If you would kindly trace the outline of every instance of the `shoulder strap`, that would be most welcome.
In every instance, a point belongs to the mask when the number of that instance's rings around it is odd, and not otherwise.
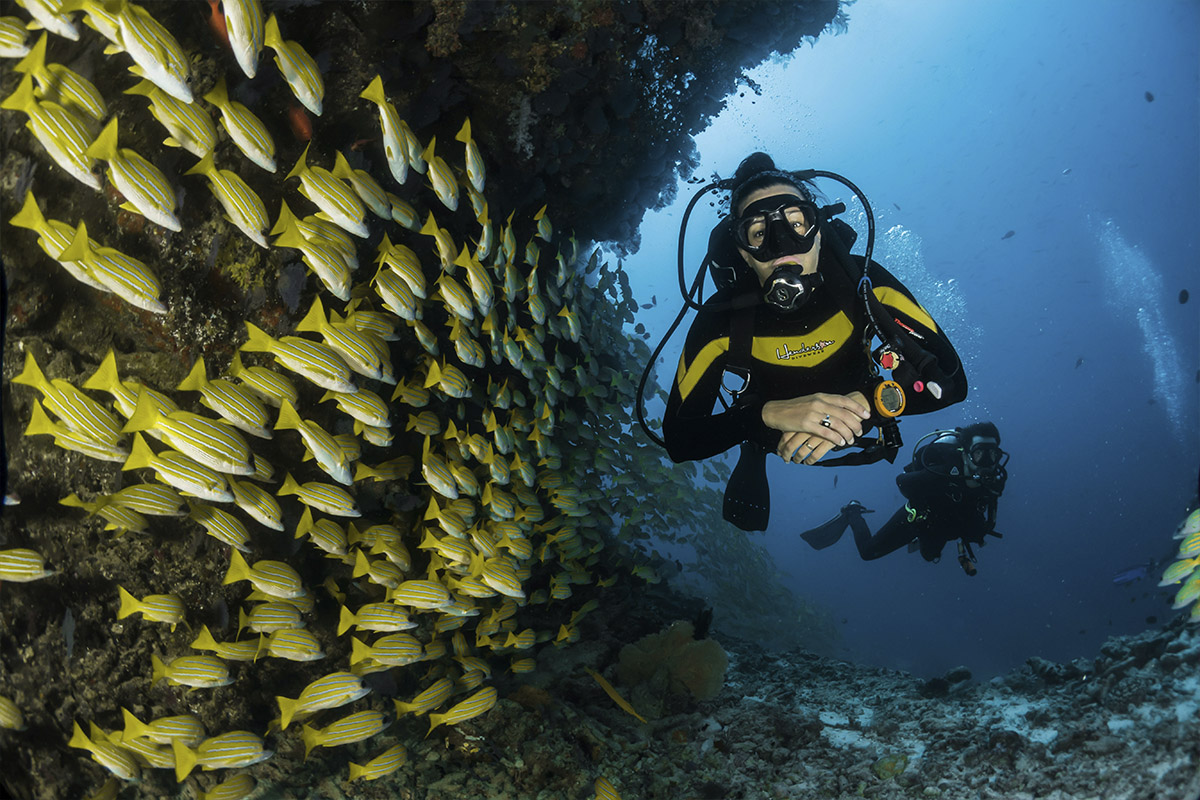
[[[731,316],[729,349],[725,370],[726,375],[722,375],[722,386],[731,396],[734,403],[745,392],[749,389],[752,375],[752,349],[754,330],[754,322],[759,298],[757,293],[748,291],[737,296],[732,301],[733,311]]]

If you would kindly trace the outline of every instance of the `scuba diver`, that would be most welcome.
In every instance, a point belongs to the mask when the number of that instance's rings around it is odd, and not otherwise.
[[[971,545],[983,545],[986,535],[1001,537],[995,530],[997,504],[1006,484],[1008,454],[1000,448],[1000,434],[992,422],[979,422],[962,428],[936,431],[923,438],[914,451],[912,460],[895,480],[906,502],[873,537],[862,516],[871,512],[855,500],[843,507],[839,514],[823,525],[800,534],[815,550],[829,547],[841,538],[847,526],[851,528],[858,551],[864,560],[875,560],[908,544],[910,551],[918,549],[927,561],[938,562],[946,543],[958,539],[958,562],[968,575],[976,575],[976,558]]]
[[[794,173],[778,170],[770,156],[760,152],[744,158],[732,179],[715,183],[697,193],[683,220],[705,190],[731,189],[729,212],[712,231],[705,263],[719,290],[701,305],[690,296],[704,286],[701,272],[689,293],[684,286],[681,229],[680,282],[686,305],[699,311],[689,331],[662,422],[663,443],[673,462],[706,459],[740,444],[742,455],[726,487],[724,517],[744,530],[765,530],[769,514],[769,491],[765,470],[765,455],[772,451],[789,463],[811,465],[862,464],[895,457],[900,445],[896,416],[932,412],[965,399],[968,386],[957,353],[941,328],[901,282],[871,259],[875,222],[865,198],[855,186],[837,174],[813,170]],[[844,204],[818,207],[810,180],[829,176],[849,186],[863,204],[870,228],[865,256],[849,255],[856,231],[833,215],[845,210]],[[831,450],[862,449],[822,461]],[[891,370],[891,381],[881,378],[879,368]],[[872,352],[874,338],[882,343]],[[877,437],[865,437],[874,427]]]

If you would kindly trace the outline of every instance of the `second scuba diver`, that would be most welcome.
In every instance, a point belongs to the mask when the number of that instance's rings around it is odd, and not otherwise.
[[[906,502],[873,536],[862,514],[872,512],[856,501],[843,506],[839,514],[824,524],[801,534],[802,539],[818,550],[838,542],[848,525],[863,560],[875,560],[908,544],[910,550],[918,550],[927,561],[938,561],[946,544],[958,539],[958,562],[968,575],[976,575],[976,558],[972,545],[983,545],[987,535],[1001,537],[995,530],[997,505],[1006,483],[1008,454],[1001,449],[998,429],[992,422],[980,422],[961,428],[930,433],[915,448],[912,460],[895,480]]]
[[[719,289],[701,308],[689,331],[663,419],[663,435],[669,456],[676,462],[709,458],[741,444],[742,455],[726,489],[724,517],[744,530],[765,530],[770,509],[764,456],[771,451],[790,463],[834,465],[893,460],[899,447],[895,416],[932,412],[965,399],[967,384],[960,360],[944,331],[899,280],[869,258],[873,240],[873,218],[858,188],[832,173],[778,171],[769,155],[755,152],[741,162],[733,179],[719,185],[732,189],[729,214],[713,229],[706,261]],[[845,207],[818,208],[807,179],[811,176],[834,176],[851,187],[865,204],[871,228],[866,257],[849,255],[855,231],[831,216]],[[852,446],[864,450],[822,461],[830,451]],[[881,379],[878,367],[892,370],[893,381]],[[875,440],[864,437],[873,427],[880,430]],[[873,336],[884,343],[872,353]]]

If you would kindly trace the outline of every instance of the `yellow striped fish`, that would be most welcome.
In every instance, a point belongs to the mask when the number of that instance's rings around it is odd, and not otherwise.
[[[235,642],[217,642],[205,624],[198,636],[189,646],[195,650],[205,650],[213,652],[222,660],[247,662],[255,660],[261,645],[261,640],[247,640]]]
[[[293,661],[311,661],[323,659],[325,655],[315,635],[303,628],[274,630],[266,636],[265,651],[273,656]]]
[[[319,296],[317,296],[305,317],[296,326],[297,332],[314,332],[321,335],[325,343],[337,351],[353,370],[363,376],[392,384],[396,383],[388,350],[384,342],[372,339],[371,335],[357,330],[341,322],[329,321]]]
[[[491,281],[486,271],[477,258],[471,256],[465,245],[455,260],[455,265],[464,267],[468,276],[468,281],[475,304],[481,316],[487,317],[494,305],[494,293]]]
[[[448,463],[440,456],[431,451],[431,439],[427,435],[423,448],[421,471],[426,482],[440,495],[448,499],[457,499],[459,495],[457,485],[450,470]]]
[[[343,489],[334,485],[318,482],[307,482],[301,485],[288,473],[281,487],[277,492],[278,496],[296,495],[303,504],[335,516],[350,517],[362,516],[353,497]]]
[[[229,484],[233,497],[234,503],[259,523],[273,530],[281,531],[285,528],[282,523],[282,512],[280,506],[273,496],[257,485],[249,482],[230,479]]]
[[[198,391],[202,394],[201,402],[237,428],[258,438],[272,438],[269,428],[270,417],[265,407],[249,389],[222,378],[208,380],[205,363],[202,357],[197,359],[189,373],[176,387],[176,391]]]
[[[270,173],[276,172],[275,151],[275,144],[267,128],[251,110],[241,103],[229,98],[226,88],[224,77],[221,77],[214,88],[203,97],[206,101],[217,107],[221,114],[220,123],[236,146],[250,161]]]
[[[423,647],[420,641],[403,632],[384,635],[369,646],[356,637],[352,637],[352,653],[350,659],[352,665],[367,659],[372,659],[379,663],[398,666],[414,663],[423,659]]]
[[[110,411],[64,379],[48,380],[37,363],[31,350],[27,350],[23,370],[12,379],[13,383],[30,386],[40,391],[47,407],[52,411],[73,431],[84,434],[97,441],[113,445],[121,443],[120,423]]]
[[[181,598],[176,595],[146,595],[143,599],[139,600],[122,587],[118,586],[120,604],[117,615],[117,619],[123,619],[135,613],[141,613],[146,620],[158,622],[169,623],[173,632],[177,624],[183,621],[184,610]]]
[[[432,212],[429,213],[426,220],[419,232],[433,238],[437,249],[442,269],[448,271],[453,270],[455,260],[458,249],[448,231],[438,226]]]
[[[406,283],[411,290],[412,294],[421,299],[427,299],[428,295],[425,277],[420,259],[412,249],[402,244],[392,244],[386,232],[377,250],[377,257],[376,262],[380,269],[386,266]]]
[[[620,795],[609,781],[605,778],[601,776],[596,779],[594,787],[595,791],[595,800],[621,800]]]
[[[266,21],[264,34],[264,44],[275,51],[275,61],[295,97],[310,111],[317,116],[321,116],[324,85],[316,62],[298,42],[290,40],[283,40],[274,13]]]
[[[358,390],[352,381],[350,369],[339,355],[327,345],[296,337],[284,337],[277,340],[247,321],[248,341],[239,348],[243,350],[269,352],[285,367],[301,375],[316,385],[326,389],[347,393],[353,393]]]
[[[171,96],[149,81],[145,80],[126,90],[125,94],[144,96],[150,100],[150,113],[168,131],[168,136],[162,143],[168,146],[181,148],[201,158],[213,151],[217,143],[217,130],[209,114],[197,104],[183,102]]]
[[[388,408],[380,396],[368,390],[360,388],[356,394],[350,395],[333,392],[327,392],[321,399],[321,403],[331,399],[335,400],[338,408],[349,416],[365,425],[377,428],[387,428],[391,426]]]
[[[274,244],[278,247],[291,247],[300,250],[304,262],[334,296],[343,301],[350,299],[350,270],[344,253],[333,244],[318,238],[306,238],[296,220],[287,218],[286,202],[284,210],[271,233],[279,233]]]
[[[106,392],[113,397],[117,409],[126,419],[134,413],[140,392],[148,395],[163,414],[179,411],[177,404],[164,394],[134,381],[123,381],[119,378],[114,351],[110,348],[98,368],[84,383],[82,388]]]
[[[449,605],[452,597],[446,587],[436,581],[417,579],[403,581],[389,593],[388,600],[399,605],[422,609],[437,610]]]
[[[79,452],[92,458],[119,462],[126,459],[128,453],[122,445],[112,445],[98,441],[87,435],[74,432],[66,426],[51,421],[39,402],[34,400],[30,422],[23,435],[52,435],[56,445],[72,452]]]
[[[290,379],[268,368],[257,366],[245,366],[241,360],[240,353],[235,353],[229,371],[230,375],[248,387],[269,404],[278,408],[285,399],[294,406],[299,404],[298,392]]]
[[[225,0],[222,5],[229,42],[237,62],[246,76],[251,79],[256,76],[259,55],[264,45],[265,31],[263,12],[260,0]]]
[[[205,655],[181,656],[166,664],[156,655],[152,655],[152,685],[163,679],[172,685],[184,685],[199,688],[208,688],[227,685],[232,682],[227,666],[221,659]]]
[[[108,172],[109,179],[127,201],[121,207],[139,213],[152,222],[173,231],[180,232],[181,226],[175,214],[178,201],[175,191],[161,170],[133,150],[118,147],[118,119],[115,115],[85,152],[90,157],[106,161],[109,167]]]
[[[120,44],[135,62],[143,76],[180,101],[191,103],[193,99],[187,58],[179,44],[166,28],[151,16],[144,8],[127,0],[109,0],[108,9],[116,8],[116,19]]]
[[[472,384],[463,372],[453,365],[445,362],[439,365],[435,359],[429,358],[428,363],[428,372],[424,385],[426,389],[435,387],[442,392],[452,398],[468,398],[472,396],[473,392]]]
[[[98,515],[107,522],[104,530],[117,530],[122,533],[130,531],[139,533],[145,531],[148,525],[147,519],[135,510],[111,504],[107,498],[102,497],[92,502],[83,501],[76,494],[72,493],[58,502],[64,506],[84,508],[90,515]]]
[[[356,578],[366,575],[370,581],[388,589],[394,589],[399,586],[403,578],[403,573],[395,564],[385,560],[378,560],[372,561],[366,558],[362,550],[355,550],[354,567],[352,577]]]
[[[485,179],[485,168],[479,148],[472,137],[470,119],[466,118],[462,127],[456,135],[455,139],[465,144],[465,161],[468,179],[473,189],[480,194],[484,191]]]
[[[44,557],[34,550],[23,548],[0,550],[0,581],[19,582],[23,583],[42,579],[54,575],[55,571],[46,569]]]
[[[284,178],[298,177],[301,181],[300,192],[315,204],[336,224],[348,232],[362,238],[368,237],[369,231],[365,223],[365,208],[356,194],[339,179],[323,167],[307,165],[306,161],[307,145],[294,167]]]
[[[220,169],[215,166],[212,153],[208,153],[196,165],[184,172],[184,175],[200,174],[208,178],[210,190],[220,203],[230,221],[259,247],[267,248],[266,231],[270,226],[265,206],[262,201],[243,179],[233,171]]]
[[[113,504],[132,509],[144,514],[160,516],[183,516],[185,512],[181,509],[185,500],[171,487],[157,484],[138,484],[127,487],[107,496],[107,500]]]
[[[162,290],[157,276],[145,263],[126,255],[115,249],[94,245],[88,236],[85,223],[81,220],[69,245],[60,254],[61,260],[82,263],[89,274],[98,280],[106,289],[132,305],[157,314],[166,313],[167,308],[159,299]]]
[[[353,627],[361,631],[394,632],[415,628],[418,624],[410,620],[407,611],[393,603],[369,603],[360,607],[357,612],[352,612],[343,605],[340,612],[338,635],[342,635]]]
[[[265,560],[258,561],[251,567],[236,549],[231,554],[231,563],[221,585],[225,585],[247,579],[258,590],[274,598],[285,599],[295,597],[302,597],[307,594],[296,571],[284,562]]]
[[[402,185],[407,179],[409,164],[399,116],[394,106],[387,98],[380,75],[376,75],[359,97],[378,105],[385,156],[390,172],[397,183]]]
[[[237,475],[253,475],[255,471],[248,446],[240,434],[228,426],[206,417],[180,410],[164,416],[144,393],[139,395],[138,404],[122,431],[131,432],[154,430],[161,433],[165,442],[202,464],[223,473]]]
[[[210,536],[242,552],[248,553],[250,539],[248,531],[238,518],[227,512],[203,502],[189,500],[190,513],[188,517],[202,526]]]
[[[301,618],[299,609],[289,603],[281,601],[259,603],[253,606],[248,614],[244,609],[239,609],[239,620],[238,633],[247,628],[256,633],[267,633],[277,630],[297,628],[303,627],[305,623]]]
[[[364,686],[360,677],[349,672],[342,671],[329,674],[312,682],[302,690],[298,698],[294,700],[281,696],[276,697],[281,713],[281,728],[286,729],[297,714],[315,712],[320,710],[338,707],[354,701],[368,694],[370,689]]]
[[[109,288],[97,278],[83,262],[60,260],[61,253],[68,247],[75,235],[75,229],[60,220],[49,220],[44,217],[31,190],[28,190],[22,207],[8,222],[14,226],[33,230],[38,236],[37,243],[44,252],[59,263],[73,277],[80,282],[104,292],[111,292]]]
[[[302,726],[302,737],[306,750],[306,757],[317,746],[333,747],[362,741],[377,734],[390,724],[379,711],[366,710],[351,714],[321,729],[315,729],[308,725]]]
[[[393,773],[399,769],[406,761],[406,750],[404,745],[397,743],[363,765],[349,762],[349,780],[374,780]]]
[[[404,714],[424,714],[440,706],[450,697],[454,689],[453,681],[447,677],[442,677],[421,692],[409,702],[394,700],[397,717]]]
[[[487,712],[496,704],[498,697],[496,687],[486,687],[476,692],[466,699],[453,706],[444,714],[429,714],[431,726],[426,736],[442,724],[453,725],[468,721]]]
[[[432,137],[429,143],[421,155],[428,167],[428,175],[433,189],[439,200],[451,211],[456,211],[458,203],[458,186],[453,174],[446,162],[435,154],[436,137]]]
[[[216,502],[231,502],[233,498],[224,476],[212,469],[197,462],[180,452],[167,450],[155,455],[141,435],[136,434],[129,455],[122,467],[123,471],[144,468],[152,468],[160,480],[185,493],[201,499]]]
[[[276,424],[276,430],[298,430],[306,446],[322,469],[339,483],[349,486],[353,481],[348,457],[335,438],[315,423],[301,418],[289,402],[284,402],[281,406],[279,418]]]
[[[26,30],[24,22],[17,17],[3,16],[0,20],[0,58],[22,58],[30,53],[30,48],[26,42]]]
[[[133,753],[107,741],[94,741],[87,736],[76,721],[73,728],[73,735],[69,742],[70,747],[88,750],[92,754],[93,760],[100,764],[117,777],[126,780],[138,780],[141,772],[139,763]]]
[[[249,775],[242,773],[233,776],[215,785],[207,791],[199,793],[200,800],[241,800],[251,794],[257,785],[255,779]],[[226,4],[232,0],[225,0]],[[230,33],[232,41],[232,29]]]
[[[32,76],[26,75],[12,95],[0,103],[0,108],[23,111],[29,116],[27,126],[55,163],[77,180],[95,190],[100,191],[100,182],[94,173],[95,159],[87,153],[91,137],[86,121],[73,112],[51,102],[38,102],[34,96]]]
[[[181,783],[198,763],[204,770],[244,767],[262,762],[270,758],[275,752],[265,749],[261,738],[249,731],[234,731],[206,739],[194,751],[176,739],[171,741],[176,760],[176,778]]]
[[[347,555],[347,537],[345,531],[333,520],[321,519],[314,522],[310,508],[306,506],[295,531],[295,538],[299,539],[307,535],[316,546],[325,552],[334,555]]]
[[[158,718],[148,723],[144,723],[123,707],[124,729],[120,737],[123,742],[141,737],[160,744],[169,744],[173,739],[178,739],[188,746],[197,746],[205,737],[204,727],[199,719],[190,714]]]
[[[364,204],[378,217],[385,220],[391,220],[391,208],[386,194],[382,188],[369,173],[363,170],[352,168],[343,154],[339,151],[335,153],[335,166],[332,173],[336,178],[346,181]]]
[[[67,109],[98,122],[107,116],[108,110],[103,98],[92,82],[81,76],[62,64],[44,62],[48,35],[44,33],[24,58],[13,67],[16,71],[32,75],[37,82],[41,100],[56,103]]]
[[[471,296],[464,287],[448,274],[442,272],[436,280],[440,295],[446,306],[454,315],[465,322],[471,322],[474,318],[474,308]]]

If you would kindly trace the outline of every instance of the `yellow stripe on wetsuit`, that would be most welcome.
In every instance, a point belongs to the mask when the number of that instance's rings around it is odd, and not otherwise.
[[[929,313],[915,301],[910,299],[902,292],[894,288],[876,286],[874,290],[875,297],[885,305],[892,309],[904,314],[933,333],[938,333],[938,326]]]
[[[755,336],[752,342],[751,355],[754,360],[781,366],[812,368],[838,351],[854,332],[854,325],[843,312],[839,312],[824,323],[808,333],[797,336]],[[688,366],[682,357],[675,379],[683,402],[687,397],[712,366],[714,361],[729,350],[729,337],[725,336],[709,342],[703,347]]]

